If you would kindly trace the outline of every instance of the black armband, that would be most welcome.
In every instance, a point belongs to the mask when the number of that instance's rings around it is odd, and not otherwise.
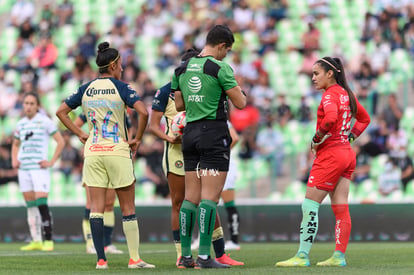
[[[242,94],[247,97],[247,96],[244,90],[241,90]]]

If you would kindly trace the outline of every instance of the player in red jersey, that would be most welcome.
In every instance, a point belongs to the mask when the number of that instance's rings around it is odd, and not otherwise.
[[[296,255],[288,260],[276,263],[276,266],[310,266],[309,253],[318,229],[318,212],[320,204],[329,193],[332,209],[336,219],[335,232],[336,247],[332,257],[325,261],[317,263],[318,266],[346,266],[345,253],[348,243],[351,230],[351,221],[348,204],[348,199],[350,180],[356,164],[356,156],[350,145],[366,128],[370,122],[370,118],[364,107],[360,104],[348,85],[345,76],[343,65],[338,58],[325,57],[315,62],[313,69],[312,81],[317,89],[324,91],[317,112],[317,123],[316,132],[311,143],[312,152],[316,155],[308,180],[306,193],[302,208],[303,216],[300,229],[300,246]],[[357,120],[351,128],[352,117]]]

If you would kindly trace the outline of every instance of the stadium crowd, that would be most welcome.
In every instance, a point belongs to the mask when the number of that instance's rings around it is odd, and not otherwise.
[[[312,116],[321,96],[311,86],[312,64],[323,55],[338,56],[344,59],[349,81],[360,102],[366,107],[373,119],[367,135],[355,145],[358,164],[353,180],[356,186],[366,183],[372,184],[372,176],[376,177],[375,186],[383,197],[395,192],[414,192],[414,185],[409,183],[414,177],[412,157],[414,147],[409,142],[414,134],[407,108],[413,81],[412,68],[414,57],[414,4],[408,0],[393,1],[385,0],[300,0],[185,1],[181,0],[137,1],[104,1],[108,8],[100,1],[63,0],[55,2],[19,0],[9,2],[9,9],[1,14],[5,25],[0,37],[1,52],[0,83],[0,184],[16,181],[17,172],[11,168],[10,151],[15,124],[22,112],[22,95],[26,92],[38,92],[43,104],[43,111],[53,117],[57,106],[78,86],[97,77],[94,62],[97,43],[102,40],[110,41],[120,52],[123,62],[123,80],[134,86],[150,110],[155,91],[169,81],[180,56],[188,48],[201,49],[205,41],[206,31],[216,24],[227,24],[236,35],[236,43],[226,60],[230,63],[243,90],[248,91],[248,106],[242,110],[232,110],[230,119],[241,137],[238,153],[239,161],[245,163],[261,160],[269,167],[270,180],[281,177],[295,165],[297,173],[289,181],[304,180],[313,160],[308,148],[311,137],[306,129],[313,129],[315,120]],[[157,196],[168,197],[168,186],[161,168],[162,142],[147,131],[137,157],[146,164],[137,174],[140,183],[150,184],[155,187]],[[69,187],[80,181],[82,162],[81,145],[60,125],[66,144],[58,168]],[[137,114],[130,110],[131,125],[137,125]],[[294,156],[297,162],[285,162],[289,156]]]

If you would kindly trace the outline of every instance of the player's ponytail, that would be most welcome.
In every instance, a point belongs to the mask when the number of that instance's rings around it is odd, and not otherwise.
[[[353,92],[350,88],[347,82],[344,70],[344,68],[340,59],[338,58],[324,57],[316,62],[323,67],[325,71],[332,70],[334,74],[335,79],[340,86],[344,88],[347,92],[349,97],[349,102],[352,115],[355,116],[357,112],[357,107],[356,100],[355,96]]]
[[[110,46],[108,42],[103,42],[98,45],[97,57],[96,58],[96,63],[99,69],[99,73],[108,73],[108,69],[110,65],[114,63],[118,60],[120,56],[118,50],[113,48],[110,48]]]
[[[338,84],[344,88],[347,92],[349,97],[349,101],[351,112],[351,113],[355,116],[357,112],[357,107],[356,100],[355,96],[353,92],[350,88],[347,82],[344,70],[344,68],[340,59],[338,58],[333,58],[333,60],[336,64],[339,71],[336,75],[336,79]]]

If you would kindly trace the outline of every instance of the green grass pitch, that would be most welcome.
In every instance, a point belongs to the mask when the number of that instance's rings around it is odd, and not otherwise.
[[[388,243],[350,243],[347,253],[347,266],[342,268],[322,267],[317,267],[315,263],[331,256],[334,248],[334,243],[315,243],[311,252],[311,267],[291,268],[274,267],[275,262],[287,259],[295,253],[298,247],[298,243],[243,243],[241,251],[231,251],[231,256],[236,259],[245,262],[245,266],[234,267],[224,270],[183,270],[175,268],[175,247],[170,243],[157,244],[142,243],[140,247],[140,254],[143,260],[156,265],[156,269],[129,270],[127,266],[128,260],[126,244],[117,244],[118,248],[122,249],[125,253],[121,255],[107,255],[109,270],[95,270],[96,256],[85,254],[85,244],[56,243],[54,252],[43,252],[39,251],[23,252],[19,250],[23,243],[0,243],[0,274],[57,274],[61,275],[68,274],[130,274],[134,273],[145,274],[173,274],[193,272],[199,273],[234,274],[366,274],[386,275],[414,274],[414,242]],[[195,250],[192,255],[196,256]]]

